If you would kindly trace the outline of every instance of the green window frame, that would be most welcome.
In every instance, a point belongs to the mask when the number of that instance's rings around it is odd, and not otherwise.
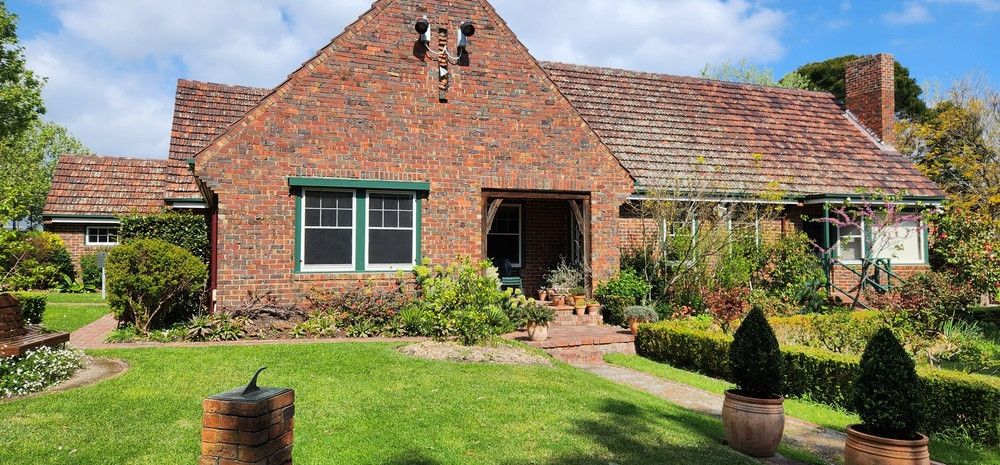
[[[422,207],[429,191],[429,183],[409,181],[388,181],[324,178],[290,177],[289,184],[295,199],[295,229],[294,272],[298,274],[377,273],[394,272],[400,270],[410,270],[422,260]],[[354,217],[352,237],[352,245],[353,262],[350,266],[336,265],[308,265],[304,263],[305,232],[306,226],[305,201],[310,191],[345,191],[353,193]],[[413,262],[405,264],[369,264],[369,200],[369,194],[392,194],[408,196],[412,199],[412,247]]]

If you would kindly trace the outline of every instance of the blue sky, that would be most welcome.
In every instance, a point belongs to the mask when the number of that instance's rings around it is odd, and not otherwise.
[[[49,118],[67,127],[97,153],[151,157],[166,157],[176,78],[273,87],[369,6],[372,0],[8,0],[8,8],[20,16],[19,33],[28,50],[29,65],[49,80],[45,92]],[[742,59],[774,69],[779,76],[805,63],[847,54],[892,52],[920,83],[946,85],[970,71],[984,72],[996,86],[1000,79],[1000,0],[813,1],[731,0],[493,0],[494,5],[526,46],[540,59],[690,75],[695,75],[707,63]]]

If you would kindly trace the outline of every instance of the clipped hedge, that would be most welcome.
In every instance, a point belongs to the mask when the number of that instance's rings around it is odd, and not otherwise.
[[[137,239],[158,239],[182,247],[204,261],[208,260],[210,250],[208,225],[205,217],[199,214],[176,212],[165,212],[153,214],[132,214],[119,217],[120,223],[119,236],[122,242]]]
[[[47,299],[46,295],[38,293],[16,293],[15,296],[19,302],[20,310],[22,318],[26,324],[38,324],[42,322],[43,315],[47,304]]]
[[[1000,445],[1000,380],[992,377],[935,369],[918,369],[920,381],[919,398],[921,416],[920,431],[931,434],[967,435],[975,441],[989,445]],[[726,380],[732,380],[727,355],[733,338],[679,321],[666,321],[661,323],[640,325],[635,345],[638,353],[645,357]],[[781,350],[783,358],[783,390],[787,397],[806,397],[814,401],[848,409],[854,382],[859,372],[859,358],[818,349],[794,346],[782,346]]]

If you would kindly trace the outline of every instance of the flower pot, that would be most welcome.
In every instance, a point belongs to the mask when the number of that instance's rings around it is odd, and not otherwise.
[[[598,304],[588,304],[586,307],[586,312],[589,314],[595,315],[599,313],[601,306]]]
[[[565,302],[565,296],[559,295],[553,295],[552,297],[552,301],[553,305],[559,307],[559,306],[563,306]]]
[[[548,325],[543,325],[529,324],[527,328],[528,334],[531,341],[539,342],[547,340],[547,331]]]
[[[587,306],[578,304],[574,306],[574,313],[577,315],[584,315],[585,313],[586,307]]]
[[[758,398],[745,396],[738,394],[732,390],[726,390],[722,413],[727,442],[733,449],[753,457],[773,457],[782,438],[784,427],[784,421],[783,398],[778,396],[771,398]]]
[[[635,319],[629,319],[628,322],[627,322],[632,335],[634,336],[637,335],[639,320]]]
[[[915,440],[903,440],[887,438],[865,433],[856,429],[861,425],[852,425],[847,428],[847,438],[845,446],[845,465],[930,465],[928,446],[928,438],[922,434]]]
[[[574,295],[573,298],[574,302],[576,306],[586,306],[586,296],[584,295]]]
[[[542,302],[546,301],[548,294],[547,290],[538,290],[538,302]]]

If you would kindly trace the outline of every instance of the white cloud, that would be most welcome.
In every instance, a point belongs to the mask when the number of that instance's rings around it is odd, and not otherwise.
[[[61,29],[26,40],[30,65],[50,80],[44,91],[49,118],[64,125],[91,148],[100,153],[165,156],[167,152],[175,82],[178,77],[257,86],[275,86],[365,10],[372,0],[56,0],[52,7]],[[758,63],[772,62],[785,54],[780,38],[787,17],[780,10],[753,5],[745,0],[681,0],[666,2],[651,0],[557,0],[542,2],[525,0],[495,0],[494,5],[523,42],[541,59],[694,75],[706,63],[742,57]]]
[[[1000,0],[929,0],[934,3],[964,5],[971,5],[985,12],[993,12],[1000,11]]]
[[[924,23],[931,21],[932,18],[928,9],[925,5],[913,2],[908,2],[901,11],[886,12],[882,17],[887,23],[900,25]]]

